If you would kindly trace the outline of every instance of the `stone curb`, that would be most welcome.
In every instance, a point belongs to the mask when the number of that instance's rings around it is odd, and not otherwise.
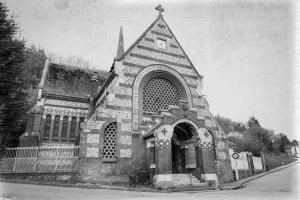
[[[241,179],[243,180],[237,181],[238,182],[234,185],[224,185],[219,188],[222,190],[232,190],[239,189],[245,187],[245,185],[246,183],[259,178],[264,176],[281,170],[297,164],[299,163],[299,161],[295,161],[295,162],[290,163],[286,165],[281,166],[270,170],[266,172],[258,174],[254,176],[245,178],[245,180]]]
[[[48,186],[63,187],[77,188],[94,189],[106,189],[113,190],[126,191],[145,192],[157,192],[168,193],[172,191],[162,190],[158,190],[147,188],[138,188],[120,187],[99,185],[87,184],[72,184],[58,183],[54,183],[36,182],[32,181],[14,180],[9,180],[1,178],[0,177],[0,181],[3,182],[12,183],[23,184],[42,185]]]
[[[49,186],[64,187],[78,188],[93,189],[105,189],[114,190],[125,191],[146,192],[168,193],[177,192],[188,192],[189,190],[185,188],[185,189],[180,190],[180,189],[173,190],[173,189],[164,190],[160,190],[147,188],[136,188],[124,187],[106,186],[87,184],[76,184],[54,183],[34,182],[19,180],[9,180],[1,178],[0,177],[0,181],[3,182],[22,184],[43,185]],[[253,180],[264,176],[281,170],[299,163],[299,161],[297,161],[271,170],[257,175],[255,176],[249,177],[244,180],[239,181],[234,185],[225,185],[219,187],[221,188],[215,188],[215,191],[219,190],[233,190],[243,188],[246,183]],[[209,191],[214,191],[210,188],[204,188],[203,190],[199,189],[200,190],[191,190],[194,191],[202,192]]]

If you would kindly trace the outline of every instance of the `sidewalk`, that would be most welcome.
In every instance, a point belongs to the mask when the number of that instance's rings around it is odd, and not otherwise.
[[[270,170],[256,175],[241,179],[237,181],[229,183],[226,183],[220,186],[220,189],[223,190],[232,190],[241,188],[245,186],[244,184],[245,184],[250,181],[261,177],[267,175],[281,170],[291,166],[295,165],[299,163],[299,161],[296,161],[291,163],[275,168]]]
[[[68,183],[48,182],[48,183],[41,181],[14,180],[4,179],[0,178],[0,181],[4,182],[17,183],[29,184],[46,185],[50,186],[67,187],[81,188],[98,189],[102,189],[119,190],[126,191],[147,192],[161,192],[165,193],[172,192],[196,191],[203,191],[215,189],[214,187],[208,188],[196,188],[198,187],[192,188],[181,188],[165,190],[158,190],[150,187],[144,186],[133,187],[127,186],[120,186],[108,185],[98,184],[80,183],[74,184]],[[278,167],[263,173],[262,173],[233,182],[220,185],[219,189],[222,190],[232,190],[242,188],[247,182],[275,172],[297,164],[300,162],[296,161],[289,164]]]

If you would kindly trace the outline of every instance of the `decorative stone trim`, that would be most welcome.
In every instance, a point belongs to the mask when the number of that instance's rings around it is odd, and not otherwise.
[[[67,106],[62,105],[50,104],[45,104],[45,106],[60,107],[64,108],[77,109],[88,110],[88,108],[77,107]]]
[[[185,122],[186,123],[188,123],[194,126],[194,127],[197,131],[200,127],[197,125],[196,124],[196,123],[188,119],[184,118],[182,119],[180,119],[176,121],[172,124],[173,129],[177,124]]]
[[[177,54],[171,53],[164,51],[159,50],[157,49],[146,47],[147,46],[138,45],[137,47],[141,49],[142,49],[153,52],[164,54],[170,56],[181,58],[185,59],[185,56]]]
[[[48,114],[53,115],[68,116],[83,117],[87,117],[88,111],[89,110],[81,109],[67,108],[61,107],[49,106],[45,106],[44,109],[44,113],[42,114],[46,115]]]
[[[166,64],[173,65],[179,67],[187,68],[188,69],[192,69],[192,66],[188,65],[181,64],[174,62],[168,61],[161,59],[154,58],[146,56],[133,53],[130,53],[130,56],[143,59],[150,60],[156,62],[160,62]]]
[[[162,33],[155,31],[152,30],[151,33],[154,34],[165,37],[172,39],[173,37],[170,35],[163,33]]]
[[[107,105],[106,107],[107,109],[118,110],[126,110],[131,111],[132,109],[132,107],[119,106],[113,105]]]
[[[124,60],[123,65],[131,67],[140,68],[144,68],[145,66],[140,65],[132,63],[126,62]]]
[[[52,99],[46,99],[45,101],[45,105],[62,106],[68,107],[66,106],[77,108],[88,108],[89,106],[89,104],[87,103],[75,102],[71,101],[67,101]]]
[[[197,88],[197,85],[193,85],[189,84],[188,83],[189,87],[193,88]]]
[[[126,99],[130,99],[131,101],[132,97],[131,95],[116,94],[115,93],[115,98]]]
[[[174,84],[178,87],[182,87],[183,88],[181,92],[185,92],[186,94],[187,101],[188,101],[190,105],[188,106],[192,107],[192,102],[190,90],[185,80],[178,72],[171,68],[167,66],[161,65],[151,65],[141,71],[140,71],[135,80],[133,88],[133,114],[132,112],[133,120],[133,129],[136,130],[138,129],[142,114],[142,109],[139,109],[142,105],[141,99],[142,97],[140,89],[142,86],[141,82],[146,79],[143,78],[147,76],[150,76],[152,72],[153,73],[157,71],[160,71],[171,75],[177,82]]]
[[[132,87],[132,84],[123,83],[119,83],[120,88],[121,87],[130,88]]]
[[[150,38],[147,38],[146,36],[145,41],[152,42],[154,42],[154,39]]]
[[[175,49],[179,48],[177,45],[171,44],[170,45],[171,48],[177,48]]]
[[[135,77],[137,75],[129,73],[124,73],[124,76],[131,77]]]

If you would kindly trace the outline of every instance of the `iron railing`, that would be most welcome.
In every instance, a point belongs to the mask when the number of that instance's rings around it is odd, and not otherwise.
[[[69,147],[59,147],[24,147],[12,148],[0,149],[0,173],[44,173],[67,172],[72,172],[77,170],[79,150],[79,146]]]

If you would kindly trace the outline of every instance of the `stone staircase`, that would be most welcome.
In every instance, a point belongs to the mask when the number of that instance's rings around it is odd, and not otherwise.
[[[172,178],[173,186],[203,186],[207,186],[209,185],[205,182],[200,182],[196,177],[191,174],[172,174]]]
[[[162,188],[166,189],[175,188],[179,188],[183,189],[194,188],[200,189],[211,188],[208,184],[207,182],[200,182],[196,177],[191,174],[167,174],[163,175],[156,175],[155,178],[155,184],[156,188]]]

